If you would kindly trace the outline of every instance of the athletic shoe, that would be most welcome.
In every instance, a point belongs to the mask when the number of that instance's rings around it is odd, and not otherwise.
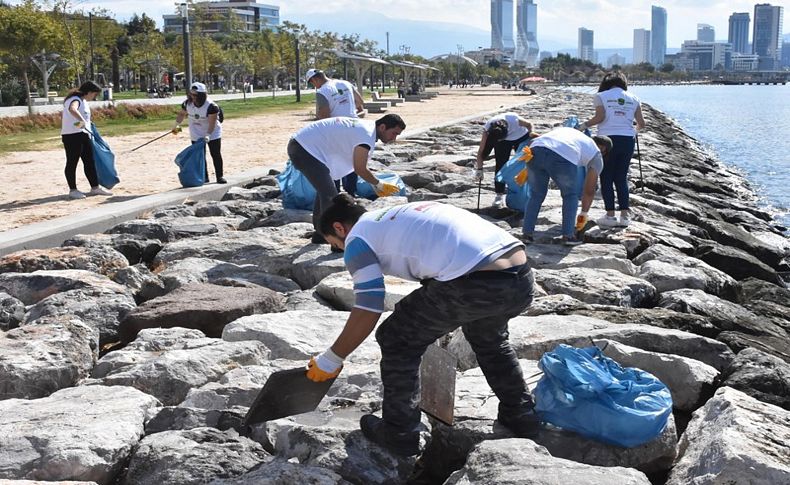
[[[221,177],[217,179],[217,183],[220,184],[226,184],[227,182],[225,178],[223,177]]]
[[[361,416],[360,427],[364,436],[369,440],[378,445],[383,447],[396,454],[403,456],[413,456],[420,453],[420,435],[418,431],[410,432],[405,432],[394,429],[386,423],[380,418],[371,414]]]
[[[112,192],[109,191],[100,186],[95,186],[97,187],[92,187],[90,191],[87,195],[92,196],[102,195],[103,196],[111,196]]]
[[[522,234],[519,238],[520,240],[526,244],[530,244],[534,243],[534,237],[535,236],[531,235]]]
[[[533,438],[537,436],[540,430],[540,420],[532,410],[531,412],[515,417],[499,414],[497,420],[500,424],[507,428],[519,438]]]
[[[621,216],[617,224],[617,227],[627,227],[629,226],[631,221],[629,217],[623,217]]]
[[[562,243],[566,246],[575,246],[579,245],[583,243],[583,240],[579,239],[575,237],[570,237],[563,236],[562,239]]]
[[[86,195],[80,191],[76,189],[70,190],[70,191],[68,195],[69,198],[75,200],[82,199],[86,198]]]
[[[494,201],[492,204],[493,207],[498,208],[503,208],[505,205],[505,195],[503,194],[496,194]]]
[[[614,216],[610,216],[606,215],[596,220],[596,224],[602,228],[610,228],[617,227],[618,223],[618,219]]]

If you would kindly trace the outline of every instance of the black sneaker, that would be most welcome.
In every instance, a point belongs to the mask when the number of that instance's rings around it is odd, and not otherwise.
[[[217,179],[217,183],[220,184],[226,184],[227,182],[225,178],[224,177],[220,177]]]
[[[400,456],[413,456],[420,453],[420,436],[419,432],[407,432],[397,431],[387,424],[380,418],[371,414],[368,414],[361,417],[360,422],[360,427],[364,436],[369,440],[378,445]]]
[[[519,438],[532,438],[538,435],[540,428],[540,421],[537,415],[533,411],[516,417],[500,414],[498,416],[497,421],[512,432]]]

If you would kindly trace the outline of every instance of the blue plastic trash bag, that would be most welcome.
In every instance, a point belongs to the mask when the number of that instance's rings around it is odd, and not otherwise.
[[[506,187],[506,204],[508,208],[521,212],[524,212],[528,199],[529,201],[530,191],[528,182],[520,186],[516,183],[515,178],[526,166],[524,162],[517,159],[522,155],[523,147],[529,145],[528,141],[523,143],[517,148],[516,153],[497,173],[495,178],[497,182],[505,183]]]
[[[394,195],[399,196],[406,196],[406,186],[399,175],[391,173],[376,173],[375,176],[380,180],[384,182],[398,186],[401,190]],[[378,198],[372,185],[360,178],[357,181],[356,192],[356,196],[373,200]]]
[[[101,136],[94,123],[92,125],[92,135],[91,139],[95,165],[99,183],[102,186],[108,189],[112,189],[120,181],[115,166],[115,155],[107,143]]]
[[[206,174],[205,140],[201,138],[196,142],[179,153],[176,157],[175,162],[178,166],[180,170],[178,175],[180,183],[184,187],[196,187],[201,186],[206,182],[205,178]]]
[[[575,116],[569,116],[563,123],[562,127],[567,127],[576,128],[580,123],[577,117]],[[592,133],[590,129],[586,128],[583,133],[588,136],[592,137]]]
[[[316,193],[314,188],[304,174],[294,167],[290,160],[286,163],[286,170],[276,177],[281,193],[284,208],[291,209],[313,210]]]
[[[544,421],[593,439],[624,447],[635,447],[657,438],[664,429],[672,410],[672,400],[669,389],[653,375],[635,368],[624,368],[610,358],[604,356],[596,346],[582,349],[560,344],[553,351],[547,352],[541,357],[539,365],[544,373],[535,390],[536,410]]]

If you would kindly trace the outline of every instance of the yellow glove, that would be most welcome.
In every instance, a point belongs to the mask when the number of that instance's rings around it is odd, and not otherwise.
[[[322,382],[337,377],[342,369],[343,365],[343,360],[330,349],[321,354],[311,358],[308,364],[308,369],[306,375],[311,381],[318,382]]]
[[[514,178],[515,182],[520,186],[523,186],[526,182],[528,178],[528,170],[529,169],[525,168],[519,172]]]
[[[533,157],[533,155],[530,148],[526,145],[522,150],[522,155],[517,159],[526,163],[528,163]]]
[[[576,223],[576,231],[579,232],[583,231],[588,221],[588,216],[585,214],[580,214],[577,216]]]
[[[373,187],[377,195],[381,197],[391,196],[396,194],[400,192],[400,188],[396,185],[388,183],[382,181],[378,181],[380,182]]]
[[[182,131],[182,129],[180,125],[176,125],[171,131],[172,134],[176,135]]]

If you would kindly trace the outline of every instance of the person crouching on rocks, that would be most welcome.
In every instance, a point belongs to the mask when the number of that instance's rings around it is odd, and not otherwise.
[[[483,163],[493,149],[495,156],[495,176],[509,159],[513,151],[522,143],[529,140],[532,129],[531,123],[512,112],[506,112],[492,117],[485,124],[477,155],[475,177],[479,182],[483,180]],[[499,208],[504,207],[505,201],[506,187],[505,183],[494,181],[496,195],[492,206]]]
[[[646,127],[638,97],[627,92],[627,81],[625,75],[619,72],[606,74],[601,82],[597,94],[594,99],[595,115],[587,121],[579,125],[577,129],[582,132],[589,127],[598,125],[597,134],[611,138],[613,146],[602,172],[600,173],[601,193],[605,205],[606,215],[596,220],[597,224],[603,228],[616,227],[626,227],[630,224],[629,211],[629,190],[627,178],[630,162],[633,156],[637,131]],[[620,212],[619,220],[615,216],[615,190]]]
[[[99,185],[98,176],[96,170],[91,139],[92,135],[91,112],[88,102],[95,100],[102,88],[92,81],[87,81],[78,88],[68,93],[64,102],[64,108],[62,114],[61,134],[66,156],[65,175],[69,189],[69,199],[85,199],[86,194],[77,189],[76,180],[76,171],[79,160],[82,159],[84,173],[91,186],[91,190],[87,195],[100,195],[108,196],[113,194]]]
[[[304,174],[316,191],[316,195],[312,218],[316,232],[311,239],[313,243],[322,244],[326,242],[320,233],[320,217],[338,191],[334,181],[354,172],[364,180],[372,185],[378,196],[390,196],[400,192],[399,187],[379,180],[368,169],[367,164],[375,148],[376,141],[379,140],[386,144],[396,140],[406,126],[401,117],[395,114],[387,114],[374,122],[357,118],[341,117],[329,118],[312,122],[294,134],[288,143],[287,152],[294,167]]]
[[[422,286],[402,299],[376,332],[376,339],[381,349],[381,377],[383,385],[382,418],[369,414],[360,419],[360,428],[367,438],[399,455],[410,456],[420,453],[419,367],[426,348],[439,338],[460,327],[474,352],[487,381],[499,400],[498,421],[520,437],[534,436],[539,430],[539,420],[534,412],[534,401],[526,386],[517,357],[508,340],[508,321],[532,304],[534,279],[528,264],[524,245],[510,234],[470,212],[439,202],[414,202],[368,212],[345,193],[335,197],[321,217],[320,226],[322,234],[334,246],[344,250],[345,263],[354,281],[355,302],[344,328],[331,347],[309,360],[307,378],[317,382],[328,380],[340,374],[344,359],[358,347],[372,331],[384,310],[384,274],[421,282]]]
[[[221,151],[222,124],[219,118],[220,110],[219,106],[208,97],[206,85],[195,81],[191,86],[186,99],[181,106],[181,110],[176,119],[176,124],[173,129],[173,133],[180,131],[180,125],[186,117],[189,121],[190,138],[193,144],[202,138],[206,141],[211,155],[218,183],[223,184],[227,183],[223,175],[223,162]],[[206,166],[205,180],[209,181],[208,167]]]

